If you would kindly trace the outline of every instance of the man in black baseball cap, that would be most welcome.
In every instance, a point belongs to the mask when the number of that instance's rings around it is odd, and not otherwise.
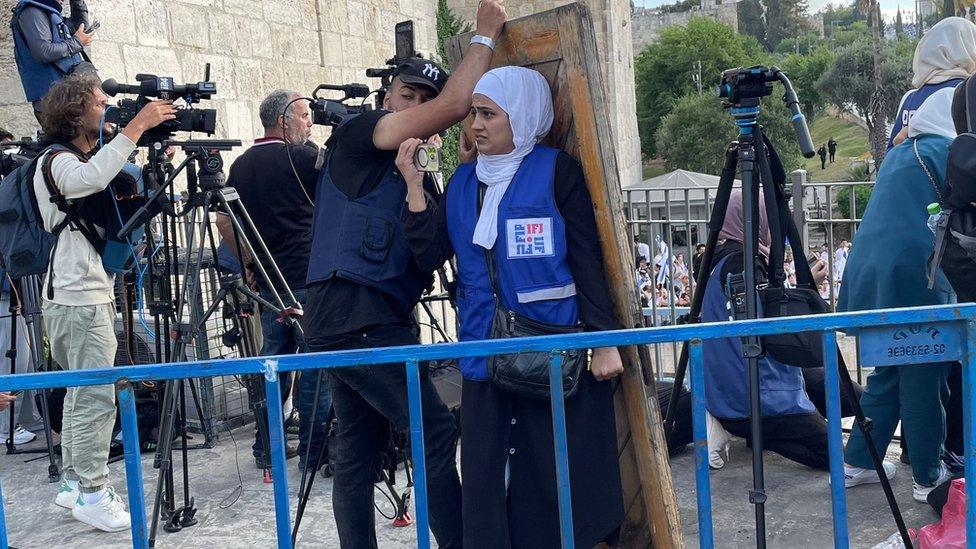
[[[506,18],[503,0],[480,0],[476,20],[476,35],[452,75],[434,62],[413,57],[400,64],[379,109],[348,117],[332,133],[316,190],[312,243],[307,280],[307,300],[302,323],[308,345],[313,352],[418,344],[411,314],[423,291],[432,280],[432,273],[421,271],[410,249],[402,226],[407,184],[396,165],[398,154],[405,159],[417,146],[417,139],[428,139],[467,117],[475,84],[491,65],[492,54]],[[409,427],[405,364],[327,369],[337,423],[337,449],[332,500],[341,549],[376,548],[373,484],[380,452],[387,448],[391,423],[402,430]],[[425,366],[420,367],[420,380],[430,528],[441,549],[462,548],[460,485],[456,467],[457,429],[452,415],[435,391]],[[436,188],[425,183],[429,196],[437,196]]]
[[[449,76],[449,72],[435,62],[418,57],[412,57],[397,66],[394,76],[399,79],[401,83],[413,86],[420,86],[428,89],[433,92],[435,96],[441,92]]]

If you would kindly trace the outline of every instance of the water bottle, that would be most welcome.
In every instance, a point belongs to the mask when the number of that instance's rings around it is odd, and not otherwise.
[[[929,215],[927,223],[929,229],[935,234],[939,223],[944,214],[939,204],[940,203],[932,203],[927,206],[927,211]]]

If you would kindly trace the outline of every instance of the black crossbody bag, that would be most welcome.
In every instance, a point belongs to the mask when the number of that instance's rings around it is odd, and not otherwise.
[[[551,393],[549,379],[551,354],[547,352],[522,352],[514,354],[487,356],[488,373],[493,383],[498,387],[517,396],[535,399],[549,399]],[[485,256],[494,299],[494,312],[489,339],[500,339],[576,333],[584,331],[582,323],[571,325],[552,324],[531,319],[505,307],[502,301],[491,251],[486,249]],[[576,394],[580,379],[588,363],[588,349],[573,349],[563,351],[561,374],[564,397],[568,398]],[[479,214],[484,192],[479,192]]]

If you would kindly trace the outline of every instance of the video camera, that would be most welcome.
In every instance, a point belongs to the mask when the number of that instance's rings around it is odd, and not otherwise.
[[[412,19],[395,24],[395,56],[386,61],[386,67],[365,69],[366,78],[381,78],[381,88],[371,92],[367,85],[354,83],[343,85],[321,84],[313,90],[310,106],[315,124],[326,125],[333,127],[338,126],[347,115],[362,113],[374,109],[372,105],[365,103],[365,99],[374,92],[377,96],[376,105],[382,105],[386,93],[396,74],[397,67],[409,58],[421,56],[414,49],[414,24]],[[321,90],[341,91],[345,95],[340,99],[326,99],[318,95]],[[363,98],[363,102],[358,105],[349,105],[344,102],[355,98]]]
[[[136,99],[121,99],[117,105],[106,112],[105,121],[123,127],[133,120],[140,110],[154,98],[169,100],[183,99],[188,107],[177,109],[176,118],[165,122],[145,133],[140,141],[139,145],[145,145],[167,139],[177,132],[202,132],[212,136],[216,129],[216,109],[193,109],[192,105],[203,99],[211,99],[217,92],[216,83],[210,80],[210,65],[206,64],[204,81],[179,85],[175,83],[172,77],[143,74],[137,74],[136,79],[140,84],[122,84],[110,79],[102,83],[102,89],[108,95],[127,94],[138,95]]]

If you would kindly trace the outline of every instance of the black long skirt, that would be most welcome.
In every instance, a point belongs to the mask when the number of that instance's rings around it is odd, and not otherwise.
[[[489,381],[473,381],[465,379],[462,386],[461,442],[462,508],[465,548],[527,548],[538,549],[560,547],[559,518],[550,401],[519,398],[497,388]],[[624,517],[621,488],[611,382],[597,382],[588,371],[581,380],[578,392],[566,401],[567,434],[575,544],[581,548],[589,548],[615,534]],[[509,483],[506,491],[506,462],[509,466]]]

